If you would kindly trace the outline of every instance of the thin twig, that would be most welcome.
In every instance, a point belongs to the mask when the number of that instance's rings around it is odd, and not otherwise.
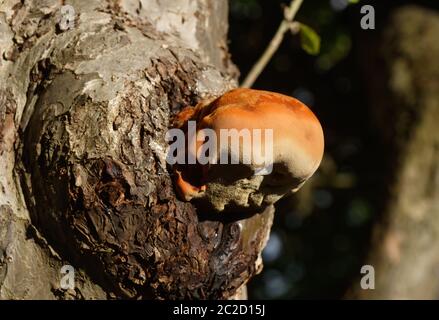
[[[272,57],[279,47],[283,40],[285,33],[289,30],[296,30],[299,28],[292,28],[292,22],[303,1],[304,0],[292,0],[289,6],[285,10],[284,14],[284,18],[278,28],[274,36],[267,47],[263,54],[255,64],[243,82],[242,87],[246,88],[250,88],[254,83],[260,74],[264,69]]]

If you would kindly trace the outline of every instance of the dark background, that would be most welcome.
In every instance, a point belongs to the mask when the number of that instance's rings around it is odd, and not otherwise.
[[[277,210],[270,240],[264,252],[264,271],[249,283],[249,297],[266,299],[341,298],[359,274],[366,255],[373,223],[379,218],[386,193],[384,178],[386,173],[382,158],[390,155],[376,132],[368,103],[367,84],[375,79],[365,77],[363,71],[368,65],[368,53],[379,49],[375,45],[385,28],[386,21],[392,10],[401,5],[415,4],[438,9],[438,1],[364,1],[346,6],[344,0],[305,0],[295,19],[314,28],[321,37],[321,53],[317,56],[310,56],[300,48],[299,37],[287,34],[280,48],[252,88],[274,91],[297,97],[309,106],[321,121],[325,135],[325,157],[320,169],[304,189],[278,203]],[[230,18],[229,43],[233,61],[241,71],[241,81],[260,56],[276,31],[282,18],[282,9],[290,1],[272,0],[230,0]],[[369,4],[375,7],[376,30],[363,30],[360,26],[361,16],[360,7]]]

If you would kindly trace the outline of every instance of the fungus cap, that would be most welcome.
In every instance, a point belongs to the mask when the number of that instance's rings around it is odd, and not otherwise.
[[[228,92],[209,103],[202,103],[191,109],[185,109],[182,113],[186,120],[195,120],[198,134],[204,129],[210,129],[217,134],[217,163],[221,154],[226,154],[229,160],[233,158],[239,159],[238,164],[209,164],[202,166],[203,174],[198,186],[190,189],[180,174],[176,185],[180,194],[184,194],[183,186],[187,190],[191,190],[191,196],[184,199],[199,198],[201,202],[218,211],[231,211],[249,209],[259,209],[273,203],[290,191],[297,191],[316,171],[323,157],[324,141],[322,128],[317,118],[309,108],[297,99],[273,92],[240,88]],[[263,154],[265,160],[270,159],[270,163],[257,162],[254,156],[249,159],[248,150],[253,151],[257,145],[262,150],[273,154]],[[235,149],[229,147],[230,136],[222,136],[223,128],[238,135],[239,147]],[[272,131],[272,139],[265,140],[267,129]],[[250,134],[250,140],[246,138],[243,132],[247,130]],[[255,139],[253,133],[260,134],[261,139]],[[200,146],[198,143],[195,150],[199,151]],[[267,164],[273,169],[267,171]],[[200,190],[199,194],[193,191]]]

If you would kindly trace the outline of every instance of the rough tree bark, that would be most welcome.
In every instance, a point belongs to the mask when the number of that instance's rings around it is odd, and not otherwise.
[[[439,15],[435,12],[415,6],[409,6],[395,10],[386,28],[380,46],[379,56],[374,60],[362,60],[369,62],[367,76],[370,87],[370,105],[376,115],[374,122],[388,146],[388,154],[382,155],[383,159],[388,159],[387,168],[389,176],[384,179],[391,182],[386,193],[386,202],[382,217],[375,227],[369,256],[366,263],[375,267],[375,290],[362,290],[357,282],[349,297],[380,299],[437,299],[439,295],[439,134],[438,130],[439,118],[439,45],[438,39],[439,29]]]
[[[262,268],[260,253],[268,237],[273,215],[272,207],[239,222],[231,217],[202,221],[195,207],[176,198],[169,169],[165,162],[165,134],[173,115],[186,105],[192,105],[202,98],[217,96],[236,85],[237,71],[230,61],[227,50],[227,0],[160,0],[69,1],[49,0],[5,0],[0,5],[0,199],[0,298],[29,299],[153,298],[157,299],[210,298],[226,299],[238,295],[250,278]],[[76,271],[76,286],[73,291],[59,288],[60,270],[65,263],[74,266]],[[62,4],[71,4],[75,11],[75,26],[67,31],[59,22]]]

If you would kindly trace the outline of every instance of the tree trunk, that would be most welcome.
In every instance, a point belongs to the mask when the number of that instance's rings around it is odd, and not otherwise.
[[[359,280],[352,291],[350,297],[381,299],[437,299],[439,295],[439,138],[438,130],[439,110],[439,16],[436,12],[414,6],[399,8],[392,16],[380,45],[380,56],[373,60],[368,57],[363,61],[369,70],[367,79],[370,85],[371,107],[376,115],[374,122],[388,146],[389,153],[384,155],[376,155],[389,160],[383,163],[389,174],[386,195],[386,202],[382,217],[375,227],[369,256],[366,263],[373,266],[375,270],[375,290],[361,290]],[[369,54],[371,50],[363,50]]]
[[[0,6],[0,220],[0,299],[60,299],[151,298],[155,299],[208,298],[227,299],[244,292],[245,283],[262,268],[260,253],[268,237],[274,211],[271,207],[244,220],[223,219],[200,221],[195,206],[175,198],[171,172],[165,161],[167,145],[165,135],[173,115],[187,105],[194,105],[199,99],[214,97],[236,86],[237,71],[230,61],[227,49],[227,0],[184,0],[176,2],[171,0],[68,1],[74,10],[74,26],[65,21],[67,13],[58,0],[10,1]],[[67,264],[75,267],[75,289],[67,290],[60,287],[61,267]]]

